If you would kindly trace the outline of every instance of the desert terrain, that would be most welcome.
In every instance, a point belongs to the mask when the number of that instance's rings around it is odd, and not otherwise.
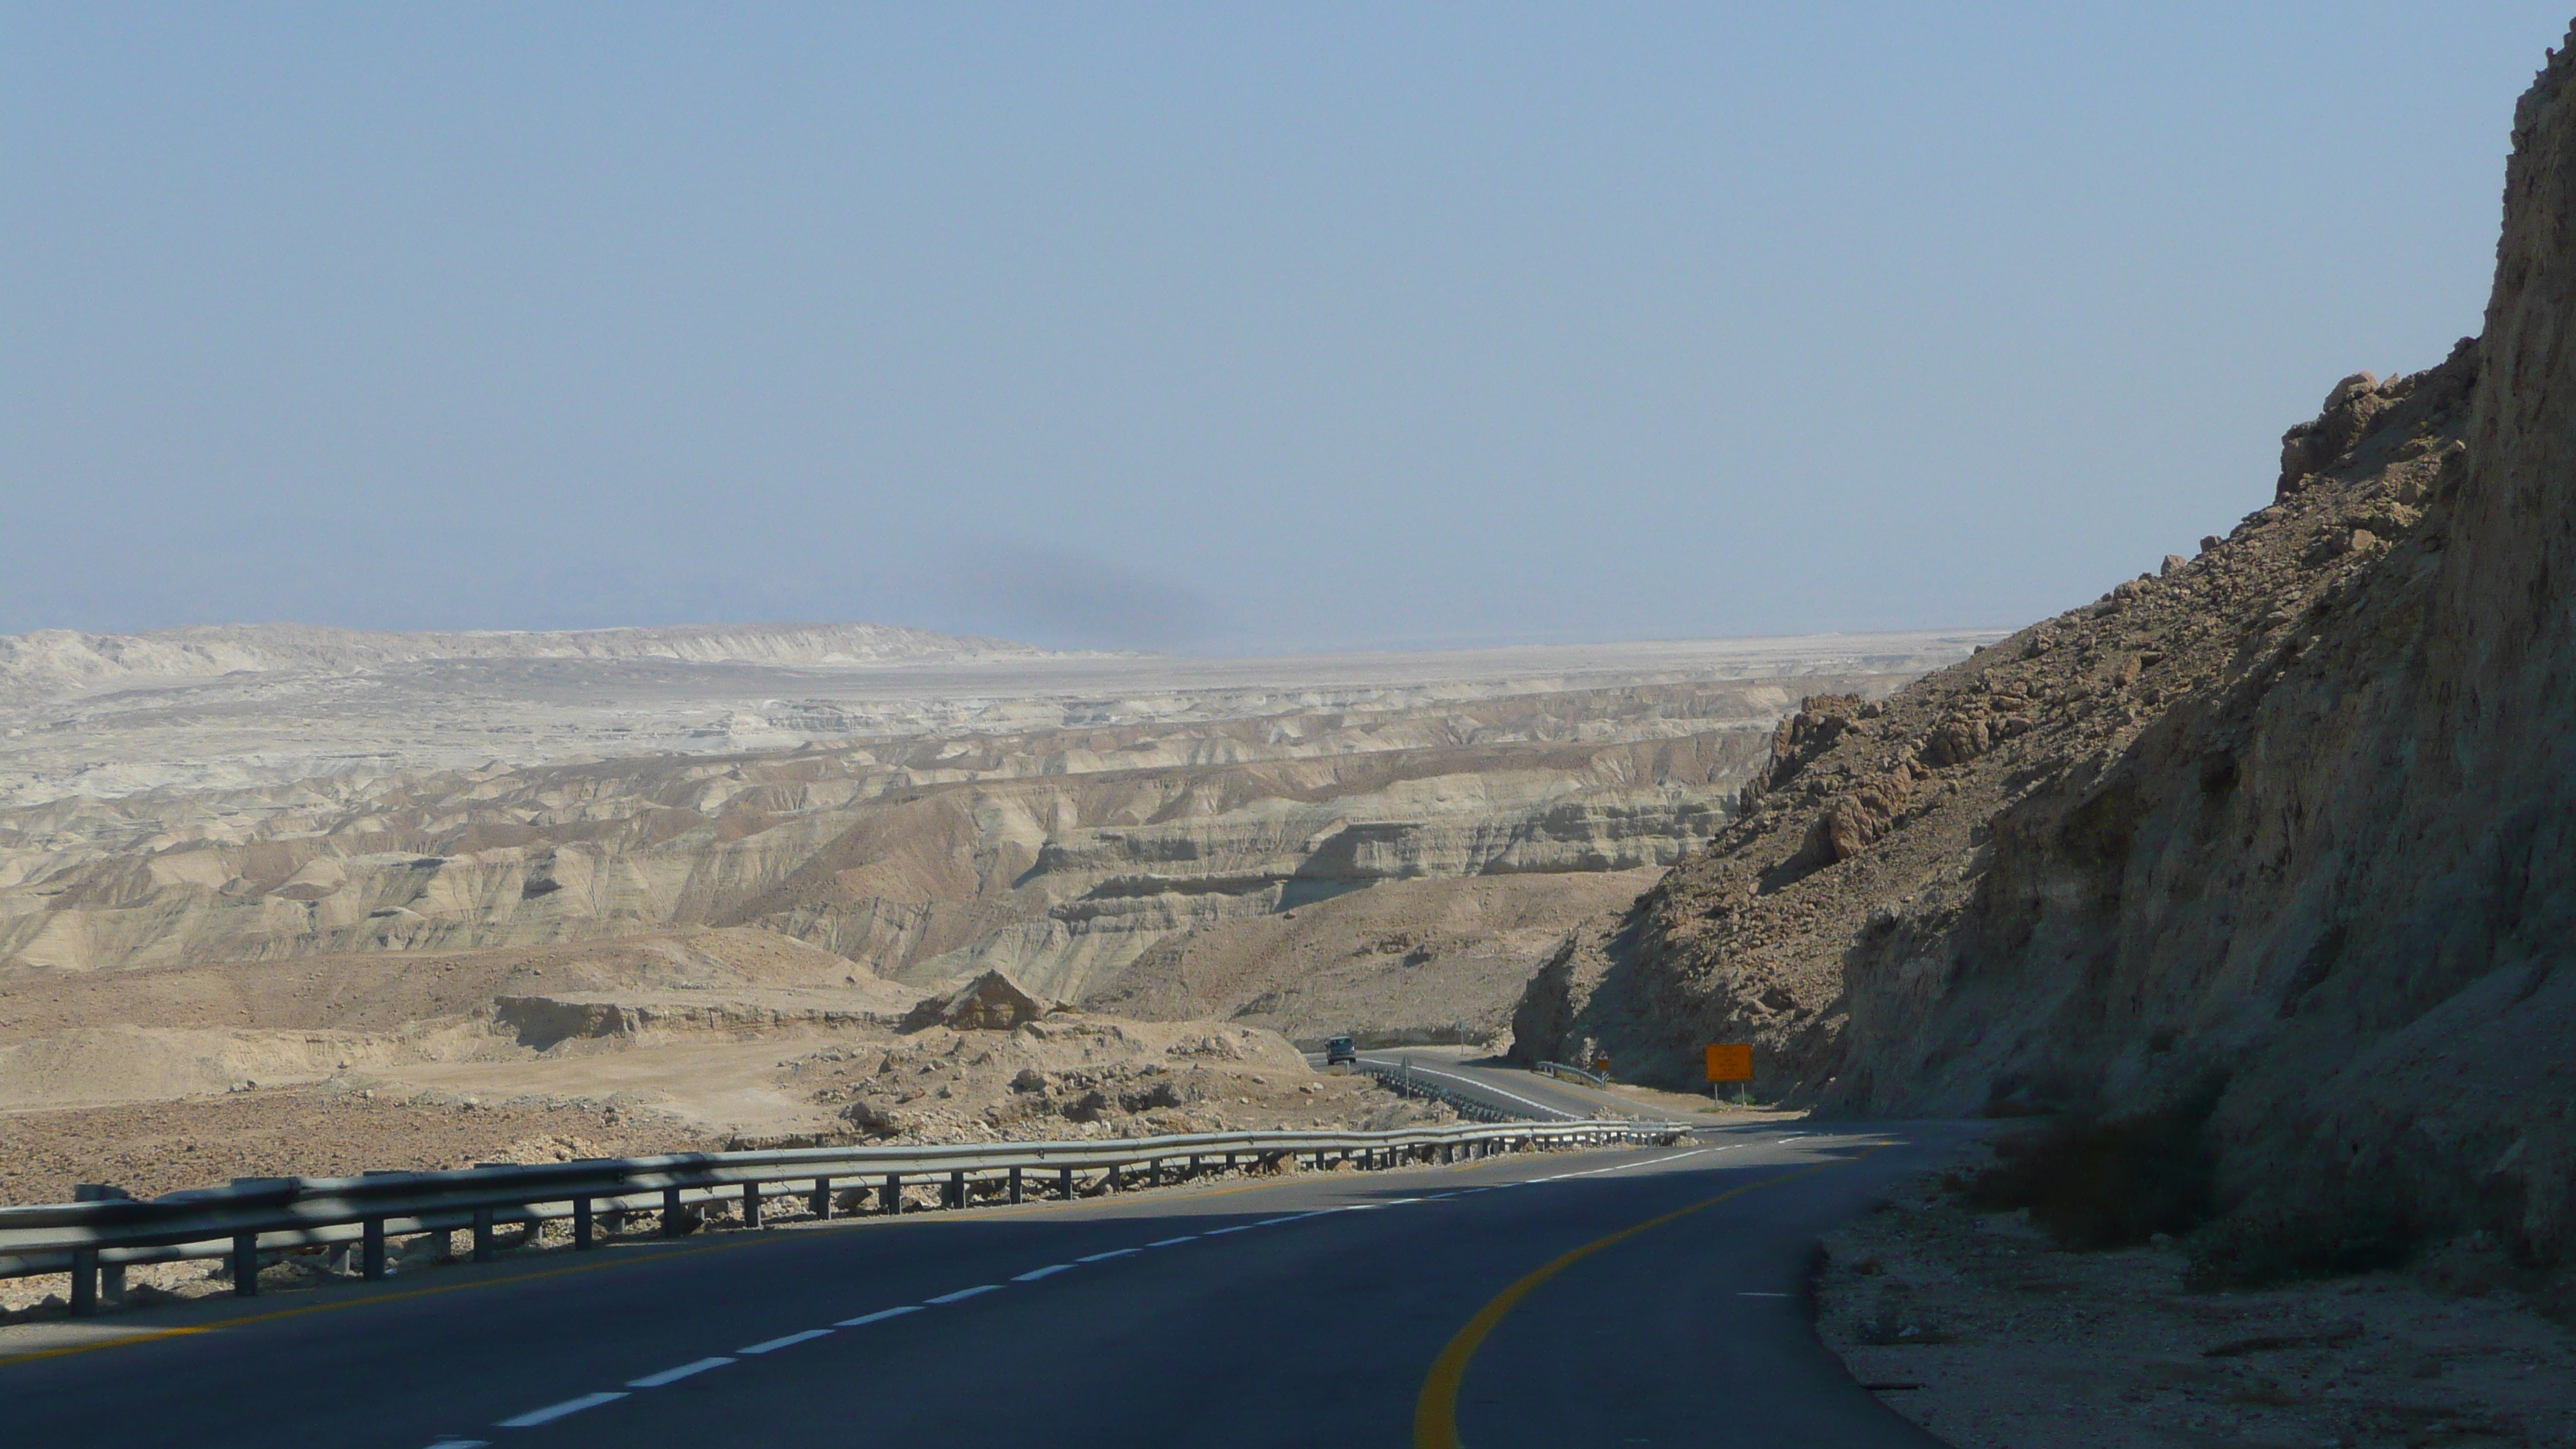
[[[1078,655],[861,625],[506,635],[362,635],[284,627],[1,640],[0,822],[0,1200],[56,1200],[85,1180],[148,1193],[235,1177],[809,1141],[1071,1135],[1407,1119],[1424,1111],[1359,1079],[1313,1074],[1295,1047],[1344,1030],[1381,1043],[1495,1041],[1526,979],[1575,922],[1624,905],[1718,828],[1785,709],[1819,688],[1877,698],[1988,635],[1867,636],[1238,661]],[[1009,1031],[953,1030],[906,1015],[997,972],[1040,1013]]]

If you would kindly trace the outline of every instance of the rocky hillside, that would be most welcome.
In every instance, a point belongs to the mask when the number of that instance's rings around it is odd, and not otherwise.
[[[1742,817],[1629,912],[1569,940],[1525,996],[1516,1019],[1525,1055],[1605,1048],[1626,1070],[1678,1084],[1693,1078],[1700,1042],[1753,1039],[1764,1093],[1851,1112],[1930,1113],[2199,1104],[2227,1205],[2324,1223],[2324,1234],[2491,1232],[2534,1265],[2576,1254],[2576,974],[2560,969],[2576,904],[2576,619],[2576,355],[2565,338],[2576,303],[2576,58],[2557,53],[2516,111],[2497,276],[2483,336],[2424,374],[2338,383],[2319,417],[2289,431],[2275,502],[2200,550],[1873,704],[1819,696],[1781,727]]]

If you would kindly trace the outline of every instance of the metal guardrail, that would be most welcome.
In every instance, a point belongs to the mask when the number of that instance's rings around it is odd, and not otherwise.
[[[261,1256],[357,1244],[364,1278],[385,1277],[388,1239],[471,1229],[475,1262],[497,1255],[496,1228],[571,1218],[575,1249],[596,1248],[601,1215],[655,1212],[665,1235],[677,1236],[695,1226],[689,1210],[714,1200],[739,1204],[746,1227],[760,1225],[770,1183],[800,1184],[813,1216],[832,1217],[836,1193],[863,1203],[873,1188],[879,1214],[903,1212],[905,1187],[935,1183],[943,1207],[965,1207],[985,1185],[1016,1204],[1037,1174],[1039,1191],[1072,1198],[1086,1185],[1120,1191],[1123,1174],[1142,1168],[1150,1186],[1164,1183],[1170,1163],[1196,1174],[1220,1157],[1226,1169],[1312,1157],[1317,1166],[1357,1157],[1370,1167],[1417,1159],[1442,1161],[1544,1147],[1674,1142],[1688,1130],[1684,1124],[1598,1121],[1423,1127],[1384,1132],[1303,1131],[1214,1133],[1096,1141],[786,1149],[369,1174],[353,1178],[250,1178],[145,1200],[122,1198],[0,1208],[0,1278],[69,1271],[74,1314],[96,1310],[104,1273],[109,1297],[121,1296],[122,1269],[132,1264],[230,1257],[236,1295],[256,1294]]]
[[[1443,1086],[1412,1070],[1409,1059],[1397,1065],[1361,1059],[1354,1065],[1378,1078],[1381,1084],[1399,1095],[1443,1102],[1464,1118],[1491,1123],[1538,1120],[1525,1114],[1515,1113]]]
[[[1531,1101],[1498,1086],[1428,1069],[1415,1070],[1409,1057],[1394,1063],[1360,1058],[1355,1065],[1377,1076],[1382,1086],[1398,1094],[1444,1101],[1465,1117],[1488,1122],[1534,1121],[1554,1122],[1591,1120],[1595,1116],[1607,1118],[1608,1114],[1586,1114]],[[1477,1098],[1454,1087],[1440,1085],[1442,1081],[1455,1082],[1524,1106],[1517,1109]]]
[[[1535,1064],[1531,1070],[1566,1079],[1573,1079],[1598,1087],[1607,1088],[1610,1084],[1604,1076],[1571,1065],[1549,1061],[1542,1061]]]

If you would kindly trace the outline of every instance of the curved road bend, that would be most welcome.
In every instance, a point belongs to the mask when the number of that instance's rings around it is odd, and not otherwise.
[[[1636,1103],[1523,1068],[1491,1066],[1429,1051],[1374,1050],[1361,1054],[1364,1062],[1394,1067],[1410,1061],[1414,1071],[1460,1093],[1518,1115],[1548,1119],[1591,1119],[1607,1111],[1616,1116],[1635,1117],[1648,1114]]]
[[[198,1331],[44,1357],[0,1358],[0,1416],[12,1444],[82,1446],[607,1446],[874,1444],[1533,1446],[1924,1446],[1938,1443],[1880,1405],[1814,1340],[1799,1296],[1812,1239],[1964,1129],[1938,1125],[1828,1135],[1742,1129],[1674,1148],[1511,1155],[1453,1167],[1350,1173],[699,1238],[429,1274],[373,1288],[139,1312],[130,1321],[188,1322]]]

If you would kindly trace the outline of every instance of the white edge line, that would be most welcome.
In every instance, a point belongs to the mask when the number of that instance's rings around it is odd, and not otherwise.
[[[1070,1270],[1075,1265],[1068,1263],[1062,1263],[1047,1266],[1018,1275],[1013,1275],[1012,1282],[1033,1282],[1055,1274]]]
[[[1662,1158],[1620,1164],[1592,1170],[1584,1175],[1621,1171],[1673,1162],[1718,1149],[1703,1148],[1675,1154]]]
[[[737,1362],[733,1356],[713,1356],[629,1381],[628,1388],[651,1388],[663,1386],[711,1369]]]
[[[834,1326],[844,1328],[861,1326],[912,1313],[921,1311],[921,1305],[904,1305],[837,1322]]]
[[[1108,1251],[1078,1258],[1074,1262],[1083,1264],[1092,1263],[1135,1254],[1142,1250],[1133,1247]]]
[[[1783,1292],[1741,1291],[1736,1296],[1760,1298],[1787,1298],[1793,1295]]]
[[[942,1305],[956,1302],[982,1294],[1000,1290],[1003,1285],[997,1284],[988,1284],[969,1288],[927,1299],[924,1303],[932,1305]]]
[[[1248,1224],[1210,1230],[1200,1236],[1216,1236],[1244,1231],[1255,1225]]]
[[[523,1428],[536,1427],[587,1409],[618,1400],[628,1396],[624,1391],[603,1391],[565,1401],[498,1422],[497,1427],[508,1428]]]
[[[760,1355],[833,1334],[833,1328],[817,1328],[772,1339],[735,1350],[740,1354]]]
[[[1196,1240],[1197,1235],[1186,1235],[1179,1237],[1171,1238],[1150,1243],[1146,1246],[1150,1248],[1156,1248],[1175,1245]]]

